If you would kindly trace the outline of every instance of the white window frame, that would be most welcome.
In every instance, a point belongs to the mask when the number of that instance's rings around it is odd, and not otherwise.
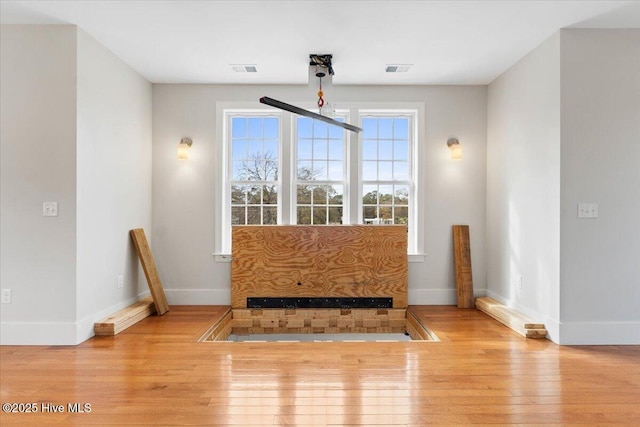
[[[215,222],[214,253],[219,261],[229,261],[231,252],[231,201],[230,180],[231,162],[229,134],[233,117],[261,116],[278,117],[280,141],[278,154],[279,170],[277,182],[278,200],[277,214],[278,218],[278,224],[282,223],[283,178],[282,173],[283,155],[285,151],[283,146],[284,114],[278,110],[262,108],[255,108],[254,104],[249,105],[233,103],[218,103],[216,107],[217,141],[221,141],[214,152],[214,164],[221,166],[216,174],[214,190],[214,200],[219,202],[214,204]]]
[[[279,117],[280,127],[280,138],[278,182],[278,224],[295,224],[296,212],[296,172],[297,168],[295,115],[268,107],[256,107],[261,104],[242,102],[217,102],[216,107],[216,146],[214,150],[213,165],[220,165],[219,169],[214,171],[214,254],[218,262],[229,262],[231,258],[231,198],[228,174],[230,166],[229,143],[227,139],[231,116],[264,115]],[[412,184],[410,190],[408,256],[410,262],[424,262],[424,228],[425,212],[424,193],[421,189],[424,164],[425,149],[422,147],[426,141],[425,128],[424,103],[412,102],[382,102],[378,103],[342,103],[336,112],[345,118],[346,122],[362,124],[361,116],[380,114],[387,116],[397,114],[412,116],[411,155],[410,171]],[[362,137],[356,133],[345,131],[344,159],[345,179],[344,189],[343,224],[358,224],[362,222],[362,172],[361,168],[362,146]],[[302,107],[314,111],[313,104],[298,104]]]
[[[298,154],[297,133],[298,133],[296,116],[292,118],[291,147],[291,167],[290,171],[291,175],[291,187],[290,224],[297,224],[297,186],[300,182],[297,178],[297,166]],[[338,183],[343,186],[342,223],[349,224],[350,216],[349,217],[350,207],[348,194],[349,188],[349,176],[347,175],[349,170],[349,158],[348,158],[350,138],[350,132],[343,132],[343,155],[342,180]],[[349,110],[339,109],[335,111],[336,117],[343,118],[345,122],[349,122]],[[310,185],[329,185],[336,184],[336,181],[322,180],[318,180],[310,183]]]
[[[227,173],[226,178],[225,189],[229,194],[228,203],[232,211],[234,206],[231,199],[231,187],[235,184],[245,186],[250,186],[254,184],[267,185],[275,185],[277,189],[277,199],[276,203],[277,213],[277,217],[280,218],[280,214],[282,203],[282,197],[280,193],[281,186],[281,181],[278,174],[278,180],[263,181],[239,180],[233,180],[233,157],[227,150],[227,155],[225,156]],[[282,168],[280,167],[281,135],[281,119],[280,114],[268,114],[265,112],[255,113],[237,112],[227,111],[225,115],[227,122],[227,129],[231,129],[231,124],[234,118],[274,118],[278,119],[278,133],[279,137],[278,142],[277,158],[278,164],[278,173]],[[226,137],[225,148],[229,151],[234,139],[227,134]],[[251,139],[248,134],[244,139]],[[225,212],[230,212],[226,208]],[[261,221],[263,214],[261,211]],[[264,134],[261,139],[264,140]],[[245,203],[245,209],[248,207]],[[263,206],[262,202],[259,206]]]
[[[365,118],[372,117],[377,118],[404,117],[409,120],[408,148],[409,156],[409,162],[408,169],[409,179],[403,184],[409,186],[408,231],[408,254],[414,254],[422,253],[418,249],[419,242],[423,241],[418,239],[420,224],[418,221],[419,203],[418,198],[418,172],[419,168],[418,157],[418,134],[416,125],[421,121],[418,118],[418,112],[416,109],[380,108],[376,109],[359,109],[359,122],[361,127]],[[357,209],[358,219],[359,223],[363,217],[363,206],[362,199],[364,195],[362,190],[364,185],[363,172],[361,167],[358,179],[358,196],[357,200],[358,204]],[[357,162],[359,167],[362,165],[363,157],[363,138],[359,138]],[[395,181],[383,181],[379,180],[374,182],[381,184],[395,185]]]

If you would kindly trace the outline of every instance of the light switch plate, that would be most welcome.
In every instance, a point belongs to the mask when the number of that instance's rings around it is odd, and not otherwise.
[[[598,218],[598,204],[594,203],[578,203],[578,218],[585,219],[594,219]]]
[[[43,202],[43,216],[47,216],[52,217],[58,216],[58,203],[56,202]]]
[[[11,304],[12,290],[10,289],[2,289],[0,293],[1,293],[1,297],[0,297],[2,305],[3,304]]]

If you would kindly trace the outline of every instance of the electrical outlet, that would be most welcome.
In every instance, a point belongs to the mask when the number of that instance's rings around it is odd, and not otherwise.
[[[52,217],[58,216],[58,203],[56,202],[43,202],[43,216],[47,216]]]
[[[124,280],[123,275],[118,275],[117,280],[117,288],[120,289],[124,287]]]
[[[1,293],[0,299],[2,304],[11,304],[12,292],[12,290],[10,289],[2,289],[0,293]]]
[[[522,276],[518,276],[516,283],[516,285],[518,290],[522,290],[523,288],[523,280]]]
[[[578,218],[585,219],[598,219],[598,204],[594,203],[578,203]]]

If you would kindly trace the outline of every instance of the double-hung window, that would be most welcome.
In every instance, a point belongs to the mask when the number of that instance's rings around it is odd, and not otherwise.
[[[336,120],[356,123],[364,129],[359,135],[315,119],[269,110],[221,109],[224,122],[221,138],[225,143],[220,153],[224,161],[220,190],[222,199],[217,211],[217,227],[216,252],[220,254],[231,253],[231,225],[258,224],[367,224],[373,225],[403,224],[409,227],[409,253],[419,253],[419,201],[417,196],[418,134],[417,125],[418,109],[382,109],[370,110],[353,107],[337,112]]]
[[[399,115],[367,115],[361,116],[363,129],[361,157],[362,171],[362,224],[409,224],[409,212],[412,189],[411,162],[409,133],[410,117]]]
[[[249,116],[240,115],[231,117],[231,131],[229,137],[229,178],[228,182],[230,193],[230,221],[232,225],[261,224],[278,224],[278,215],[279,193],[278,189],[279,149],[280,142],[278,117],[257,115]]]
[[[296,169],[295,178],[295,216],[297,224],[342,224],[344,220],[344,193],[346,177],[345,151],[346,135],[342,128],[320,121],[305,117],[296,117],[295,142],[296,149],[295,154]]]

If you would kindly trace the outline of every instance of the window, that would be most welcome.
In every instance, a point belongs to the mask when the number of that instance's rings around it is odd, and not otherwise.
[[[296,175],[295,180],[296,210],[295,215],[297,224],[342,224],[344,211],[345,163],[345,143],[346,137],[342,129],[324,122],[305,117],[296,117]]]
[[[219,106],[219,116],[224,119],[220,137],[224,144],[219,154],[225,161],[218,190],[224,202],[216,206],[217,254],[231,253],[231,225],[238,224],[405,224],[409,226],[409,254],[420,253],[421,245],[418,210],[417,138],[419,134],[417,118],[422,108],[371,110],[354,107],[337,111],[337,120],[359,123],[364,132],[356,134],[310,118],[270,110],[229,109]]]
[[[236,116],[231,118],[231,132],[229,144],[230,162],[229,175],[229,182],[231,198],[231,224],[278,224],[278,206],[279,132],[279,118],[270,116]]]
[[[362,224],[409,224],[409,202],[411,198],[412,179],[409,132],[410,124],[409,117],[393,115],[367,116],[362,117],[362,186]]]

